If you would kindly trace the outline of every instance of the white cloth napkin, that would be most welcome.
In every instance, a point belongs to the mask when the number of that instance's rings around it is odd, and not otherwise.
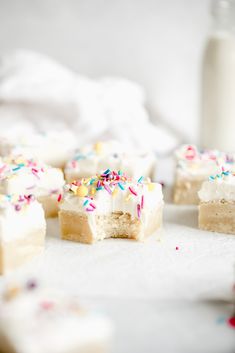
[[[150,149],[160,153],[166,153],[172,150],[179,141],[175,136],[162,126],[151,123],[145,105],[145,95],[143,89],[137,84],[125,79],[108,77],[97,80],[93,80],[80,75],[61,65],[55,61],[41,54],[23,50],[19,50],[3,56],[0,60],[0,127],[2,131],[14,127],[17,131],[20,125],[21,130],[28,129],[33,126],[42,131],[50,129],[68,128],[73,130],[76,134],[79,145],[101,139],[117,139],[128,145],[133,145],[140,149]]]

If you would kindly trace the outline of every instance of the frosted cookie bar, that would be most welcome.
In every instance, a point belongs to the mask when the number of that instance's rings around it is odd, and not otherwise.
[[[15,131],[12,135],[8,132],[7,134],[0,134],[0,156],[17,155],[22,155],[39,160],[47,164],[57,168],[64,168],[66,162],[71,156],[72,152],[76,146],[76,140],[74,135],[69,131],[51,131],[40,133],[35,132],[24,134],[23,135],[21,131],[19,135]]]
[[[103,315],[88,311],[82,308],[78,300],[55,290],[40,287],[33,279],[24,284],[11,284],[2,290],[0,300],[0,351],[3,353],[107,353],[110,344],[113,328],[111,322]]]
[[[58,204],[57,199],[59,198],[63,188],[64,182],[63,172],[60,169],[51,167],[42,163],[40,163],[33,159],[27,159],[22,156],[12,157],[14,156],[11,156],[0,159],[0,193],[5,194],[31,194],[35,195],[37,199],[43,206],[46,217],[50,217],[57,216],[58,210]]]
[[[96,241],[111,237],[116,238],[118,237],[138,240],[142,240],[148,235],[159,229],[162,223],[163,196],[162,191],[162,185],[145,181],[141,176],[138,181],[128,177],[121,172],[117,172],[107,169],[103,173],[91,178],[82,179],[66,185],[63,199],[60,205],[59,217],[62,239],[71,240],[86,243],[92,243]]]
[[[13,269],[22,264],[37,254],[43,249],[46,227],[44,212],[41,205],[35,200],[34,196],[30,195],[27,196],[23,195],[18,196],[4,195],[0,194],[0,274],[4,274],[9,270]]]
[[[201,229],[218,232],[235,234],[235,175],[228,171],[225,171],[215,176],[210,176],[208,181],[203,182],[202,186],[198,194],[200,199],[199,210],[199,228]]]
[[[125,146],[115,141],[107,141],[105,142],[98,142],[93,145],[89,145],[77,150],[71,160],[69,160],[65,167],[65,177],[68,183],[80,178],[92,176],[104,170],[108,167],[113,170],[125,170],[128,175],[137,179],[140,173],[145,177],[153,177],[153,175],[156,163],[156,158],[152,152],[139,152],[125,148]]]
[[[199,151],[194,145],[185,145],[176,151],[176,171],[173,195],[174,204],[199,204],[198,192],[203,182],[211,175],[219,173],[223,170],[232,170],[234,167],[234,157],[218,151],[216,150],[211,150]]]

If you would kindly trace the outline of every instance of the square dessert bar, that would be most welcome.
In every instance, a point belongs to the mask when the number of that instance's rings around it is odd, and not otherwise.
[[[156,158],[152,151],[137,151],[132,149],[128,149],[122,144],[116,141],[107,141],[105,142],[98,142],[93,145],[88,145],[76,151],[72,159],[68,161],[65,167],[65,175],[66,181],[70,183],[83,177],[87,178],[97,174],[104,170],[109,166],[110,169],[115,170],[124,170],[130,177],[137,178],[140,174],[146,177],[153,178],[156,164]]]
[[[113,333],[113,326],[109,319],[101,314],[85,310],[80,304],[77,299],[66,294],[54,290],[39,286],[35,280],[29,280],[28,282],[19,284],[17,283],[11,284],[2,290],[0,297],[0,349],[1,353],[108,353]]]
[[[215,176],[211,176],[208,181],[204,182],[198,194],[200,199],[199,210],[199,227],[200,229],[231,234],[235,234],[235,175],[228,171],[229,172],[223,172]]]
[[[200,189],[203,182],[211,175],[219,173],[224,170],[231,170],[235,167],[234,157],[218,151],[216,150],[211,150],[199,151],[195,146],[189,145],[185,145],[176,151],[176,171],[173,195],[174,204],[199,204],[198,192]]]
[[[48,166],[33,159],[27,159],[22,156],[11,156],[0,159],[0,193],[5,194],[33,194],[42,205],[44,209],[46,217],[53,217],[58,215],[58,204],[57,200],[62,191],[64,183],[64,179],[62,171],[59,169]]]
[[[159,184],[146,181],[141,176],[138,181],[128,177],[121,172],[112,171],[108,169],[103,173],[94,177],[79,180],[70,184],[66,185],[64,195],[60,205],[59,217],[62,239],[71,240],[86,243],[90,243],[107,238],[116,238],[118,237],[138,240],[142,240],[148,235],[161,228],[163,203],[162,186]]]
[[[71,156],[72,152],[76,147],[77,142],[74,134],[70,130],[56,131],[40,132],[29,129],[29,131],[25,132],[13,130],[13,132],[9,131],[4,134],[1,130],[0,135],[0,156],[18,155],[22,155],[42,161],[44,163],[56,168],[64,168],[66,162]]]
[[[0,198],[0,275],[19,266],[37,254],[43,249],[46,230],[46,226],[44,212],[41,205],[36,201],[34,197],[30,195],[26,196],[18,196],[2,195],[1,193]]]

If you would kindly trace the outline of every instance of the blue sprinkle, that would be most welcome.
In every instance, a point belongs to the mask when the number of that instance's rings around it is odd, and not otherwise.
[[[13,167],[12,171],[17,171],[22,167],[19,166],[14,168]]]
[[[83,204],[83,206],[86,206],[88,204],[89,200],[87,199]]]
[[[118,183],[118,187],[119,186],[121,190],[125,190],[124,186],[120,183]]]
[[[77,155],[74,159],[77,161],[82,160],[86,158],[84,155]]]
[[[96,178],[93,178],[91,179],[89,184],[92,185],[94,183],[95,179]]]

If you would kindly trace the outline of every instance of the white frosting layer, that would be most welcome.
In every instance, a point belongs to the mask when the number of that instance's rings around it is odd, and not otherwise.
[[[46,224],[43,210],[41,205],[36,201],[32,201],[28,203],[24,201],[13,203],[10,201],[4,200],[0,200],[0,242],[9,242],[21,238],[23,238],[41,229],[45,234]],[[21,207],[21,209],[17,211],[17,207]]]
[[[76,146],[76,140],[74,135],[69,131],[63,131],[59,132],[55,131],[51,131],[46,133],[40,133],[32,132],[23,135],[21,131],[18,135],[16,130],[12,135],[9,131],[7,135],[0,136],[0,155],[5,156],[10,154],[17,155],[21,154],[30,158],[34,158],[54,167],[63,167],[68,159],[71,157],[73,151]]]
[[[71,193],[65,193],[63,202],[60,205],[60,209],[86,213],[89,216],[96,214],[103,214],[101,215],[109,214],[113,212],[119,212],[128,213],[134,218],[138,218],[137,209],[137,204],[141,205],[141,201],[142,195],[144,198],[144,206],[141,212],[141,220],[151,210],[155,210],[158,206],[162,206],[163,202],[162,186],[157,183],[151,183],[153,190],[149,191],[148,184],[139,184],[139,185],[131,183],[127,183],[125,186],[125,190],[123,190],[116,188],[117,192],[114,196],[110,195],[105,189],[97,191],[93,198],[92,202],[96,207],[92,213],[85,211],[84,204],[85,198],[77,196]],[[133,195],[128,188],[131,187],[137,192],[137,196]]]
[[[176,169],[177,177],[189,179],[193,178],[202,178],[204,179],[210,176],[222,172],[222,167],[226,170],[234,170],[235,166],[234,155],[228,155],[222,152],[215,150],[211,150],[199,151],[196,146],[192,145],[183,145],[177,150],[175,154],[177,162]]]
[[[64,179],[62,171],[59,169],[50,167],[44,164],[31,162],[33,163],[29,166],[26,159],[25,162],[20,156],[15,160],[12,156],[8,158],[4,158],[0,163],[0,193],[5,194],[33,194],[37,197],[50,195],[52,193],[56,192],[60,192],[64,184]],[[16,160],[21,161],[23,160],[26,164],[24,166],[20,166],[21,164],[17,163],[16,164]]]
[[[75,153],[74,157],[66,164],[65,171],[66,180],[71,181],[83,177],[87,177],[100,172],[108,167],[113,170],[124,170],[130,176],[136,178],[140,175],[146,176],[152,176],[156,162],[156,158],[152,152],[146,151],[136,151],[132,149],[128,149],[122,144],[116,141],[108,141],[104,142],[100,142],[94,145],[89,145],[84,147]]]
[[[105,345],[110,339],[112,332],[112,326],[109,320],[102,316],[84,311],[80,306],[75,299],[70,299],[65,296],[45,289],[36,288],[30,290],[25,289],[10,300],[2,300],[0,303],[0,332],[6,337],[17,353],[64,353],[85,352],[89,345],[99,345]]]
[[[215,177],[215,179],[210,180],[203,182],[202,186],[199,192],[198,193],[199,197],[202,202],[207,202],[223,200],[230,201],[235,201],[235,176],[231,174],[227,175],[224,175],[220,177]]]

